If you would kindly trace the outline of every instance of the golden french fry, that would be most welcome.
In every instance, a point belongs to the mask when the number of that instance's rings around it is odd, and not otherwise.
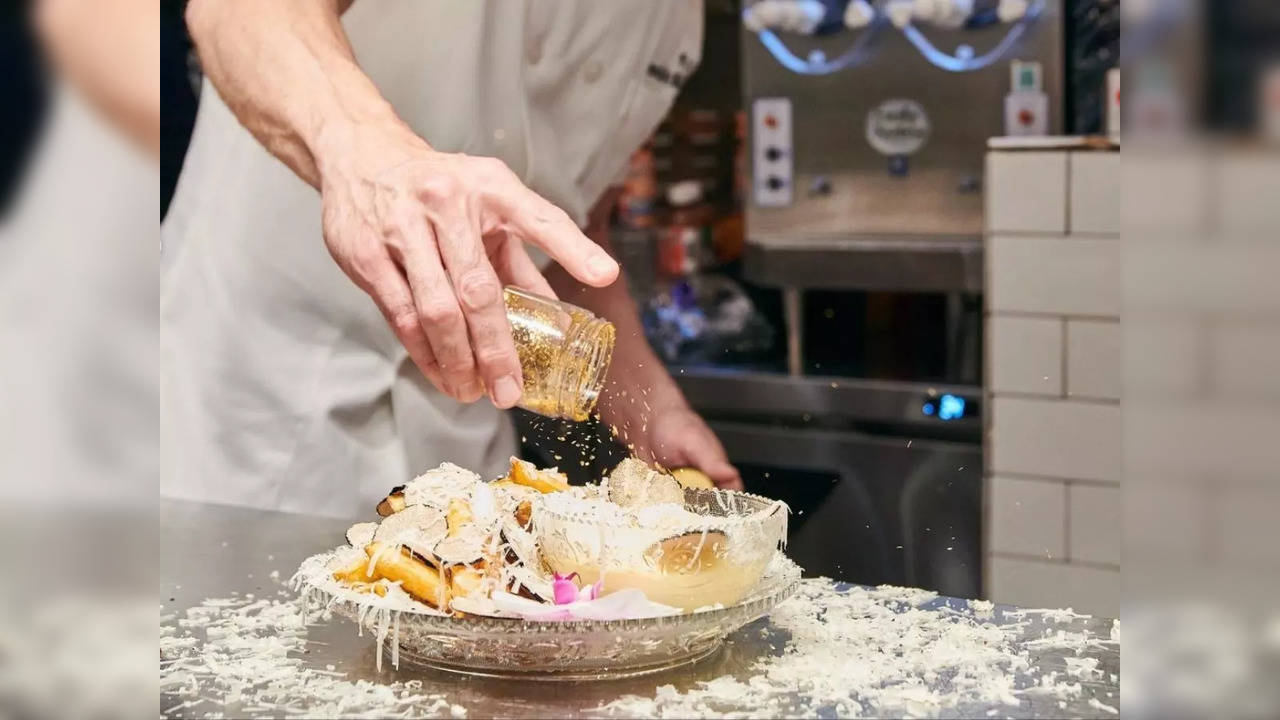
[[[450,570],[450,583],[451,597],[469,596],[480,588],[484,578],[483,570],[470,566],[456,566]]]
[[[350,585],[368,582],[369,578],[367,574],[367,560],[362,558],[354,562],[349,566],[333,573],[334,580]]]
[[[511,463],[510,478],[514,483],[532,488],[543,493],[548,493],[566,490],[570,487],[567,478],[563,473],[546,470],[539,470],[533,464],[513,457]]]
[[[387,587],[385,580],[380,579],[373,582],[357,582],[351,583],[350,587],[357,592],[366,594],[371,593],[383,597],[386,595]]]
[[[449,601],[449,588],[443,580],[439,571],[418,559],[405,549],[383,551],[385,547],[382,543],[374,542],[365,547],[375,577],[393,582],[399,582],[404,590],[416,599],[439,609],[446,609]]]
[[[454,498],[450,500],[446,516],[446,520],[447,532],[449,536],[456,536],[461,529],[463,525],[472,522],[474,518],[469,502],[463,498]]]
[[[376,506],[377,513],[382,517],[387,517],[402,510],[406,507],[406,503],[402,488],[394,490]]]
[[[528,529],[531,520],[532,508],[532,503],[526,499],[518,504],[514,513],[515,521],[523,528]]]

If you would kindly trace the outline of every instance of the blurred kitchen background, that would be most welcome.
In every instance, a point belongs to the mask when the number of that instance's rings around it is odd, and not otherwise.
[[[702,65],[686,79],[672,112],[630,163],[615,210],[613,237],[651,341],[696,408],[710,420],[750,491],[783,499],[793,507],[789,551],[808,571],[856,582],[916,585],[954,595],[1118,613],[1118,435],[1108,432],[1118,421],[1118,292],[1118,213],[1116,132],[1118,89],[1119,4],[1114,0],[892,0],[884,1],[707,0]],[[199,70],[182,27],[180,3],[164,4],[162,92],[182,104],[165,108],[162,207],[167,208],[197,104]],[[626,453],[605,428],[522,415],[518,422],[526,457],[568,469],[578,482],[596,479]],[[583,436],[604,449],[582,459]]]
[[[1118,92],[1119,5],[1112,1],[972,2],[713,2],[708,2],[703,64],[686,81],[673,112],[632,161],[617,205],[615,239],[652,343],[693,403],[711,422],[751,491],[786,500],[793,509],[789,550],[808,571],[858,582],[918,585],[951,594],[1119,612],[1119,462],[1119,424],[1118,277],[1119,153],[1108,136]],[[523,424],[527,450],[546,462],[573,451],[555,444],[567,429],[536,418]],[[1066,244],[1064,259],[1032,252],[1020,266],[989,251],[1008,236]],[[1086,158],[1080,177],[1097,200],[1070,223],[1068,156]],[[1004,292],[997,307],[988,293],[998,271],[1024,279],[1028,298]],[[1006,316],[1055,332],[1042,346],[1010,329]],[[1068,284],[1063,302],[1035,303],[1057,274]],[[1012,381],[1030,373],[1058,380],[1026,388]],[[1088,232],[1093,245],[1076,246],[1072,233]],[[1099,264],[1080,268],[1080,246]]]

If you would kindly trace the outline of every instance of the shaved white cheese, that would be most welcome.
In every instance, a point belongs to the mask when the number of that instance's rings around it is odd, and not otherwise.
[[[1046,608],[1027,608],[1023,609],[1011,610],[1006,614],[1010,617],[1017,617],[1040,616],[1048,620],[1052,620],[1058,622],[1068,622],[1075,619],[1087,619],[1092,617],[1091,615],[1078,613],[1071,608],[1050,609]]]
[[[876,599],[887,603],[892,602],[901,603],[913,607],[919,607],[932,601],[938,597],[938,592],[917,588],[888,585],[880,585],[866,593]]]
[[[969,600],[968,604],[975,617],[982,619],[991,619],[994,614],[994,603],[990,601],[974,600]]]
[[[444,512],[437,508],[423,505],[413,505],[388,517],[378,524],[372,539],[387,546],[402,546],[425,557],[430,557],[435,546],[447,533],[447,525]]]
[[[404,492],[406,506],[424,505],[431,506],[441,510],[447,510],[450,499],[459,498],[467,498],[471,493],[474,485],[481,482],[480,475],[461,467],[447,462],[422,474],[405,485]]]
[[[446,564],[471,564],[481,559],[492,535],[487,530],[475,524],[466,524],[458,534],[441,539],[435,546],[431,555]]]
[[[496,517],[498,513],[498,499],[492,486],[488,483],[478,482],[471,489],[469,500],[470,507],[476,523],[484,525],[490,524]]]
[[[448,715],[464,718],[466,709],[450,702],[445,695],[421,693],[421,681],[377,683],[347,680],[345,673],[327,667],[311,667],[305,658],[307,624],[317,622],[328,614],[323,608],[306,610],[302,599],[247,602],[215,598],[189,610],[187,615],[201,620],[179,637],[162,634],[160,646],[160,682],[162,693],[162,715],[178,714],[220,718],[225,712],[214,708],[225,706],[236,717],[251,713],[269,716],[348,717],[369,718]],[[392,614],[392,624],[398,624],[398,614]],[[395,662],[397,649],[393,644],[392,655]]]
[[[1099,663],[1099,659],[1095,657],[1064,657],[1063,660],[1066,666],[1066,674],[1084,680],[1091,680],[1098,672],[1097,667]]]
[[[378,523],[374,522],[361,522],[353,525],[346,531],[346,539],[351,546],[361,549],[373,541],[374,535],[378,527]]]
[[[920,608],[937,598],[935,592],[886,586],[868,590],[855,587],[841,593],[826,579],[803,580],[796,596],[772,610],[770,637],[790,638],[774,653],[761,656],[740,676],[724,676],[681,691],[670,685],[659,686],[652,697],[629,695],[595,709],[599,712],[626,717],[701,717],[926,716],[950,715],[957,707],[981,705],[998,708],[1021,706],[1025,694],[1071,699],[1081,696],[1081,683],[1057,680],[1056,672],[1040,676],[1022,642],[1026,623],[1000,624],[977,617],[993,609],[980,603],[977,612]],[[1088,644],[1084,631],[1072,633]],[[1045,613],[1051,619],[1066,616],[1061,613]]]
[[[533,568],[522,564],[508,566],[507,571],[511,579],[514,583],[511,588],[512,592],[516,592],[521,586],[544,600],[549,601],[554,597],[554,592],[551,579]]]
[[[1119,710],[1115,707],[1104,703],[1095,698],[1090,698],[1088,704],[1092,707],[1112,714],[1119,715]]]

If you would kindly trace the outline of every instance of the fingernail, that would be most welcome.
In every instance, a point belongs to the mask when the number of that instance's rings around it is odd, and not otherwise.
[[[509,375],[499,378],[493,385],[491,397],[495,405],[501,408],[510,408],[516,404],[520,398],[521,394],[521,389],[514,376]]]
[[[588,267],[594,275],[602,277],[614,273],[617,268],[617,263],[609,257],[605,255],[597,255],[589,260]]]

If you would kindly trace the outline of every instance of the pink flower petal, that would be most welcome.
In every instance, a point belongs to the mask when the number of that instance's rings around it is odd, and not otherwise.
[[[591,601],[600,597],[603,587],[603,580],[598,580],[597,582],[582,588],[578,591],[577,598],[579,602]]]
[[[553,597],[555,605],[563,605],[575,602],[578,598],[578,589],[570,578],[562,575],[555,575],[552,583],[553,591]]]

